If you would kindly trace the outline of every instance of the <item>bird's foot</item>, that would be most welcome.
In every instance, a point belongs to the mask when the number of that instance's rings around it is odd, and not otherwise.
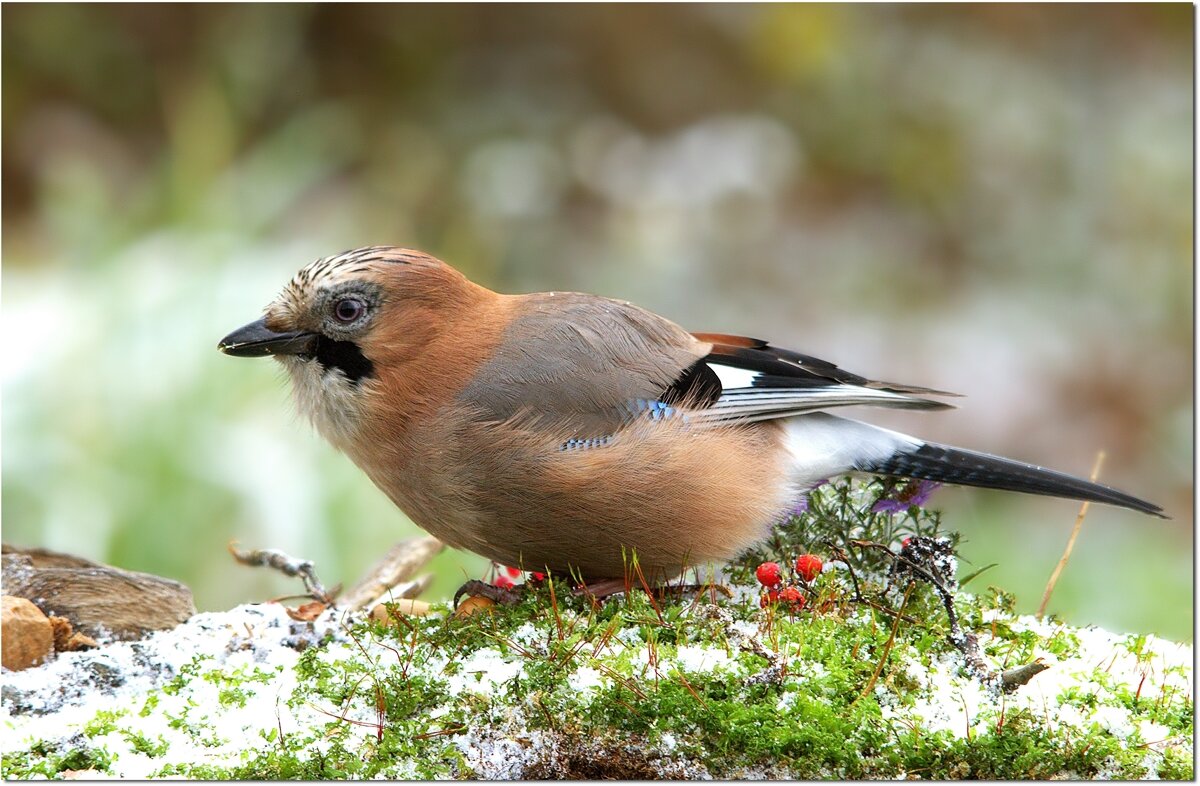
[[[500,605],[516,605],[523,599],[523,590],[518,587],[503,587],[487,583],[475,578],[464,583],[455,593],[453,599],[453,606],[457,607],[461,598],[465,595],[485,597]]]

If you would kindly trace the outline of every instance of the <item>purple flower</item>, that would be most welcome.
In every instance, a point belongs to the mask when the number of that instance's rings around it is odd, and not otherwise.
[[[828,479],[823,479],[818,481],[801,496],[795,501],[792,507],[786,515],[786,519],[795,516],[801,516],[809,510],[809,494],[821,486],[828,482]]]
[[[897,487],[890,492],[888,496],[881,497],[872,507],[872,512],[897,513],[905,512],[912,507],[920,507],[924,505],[932,494],[941,484],[933,481],[912,479],[902,486]]]

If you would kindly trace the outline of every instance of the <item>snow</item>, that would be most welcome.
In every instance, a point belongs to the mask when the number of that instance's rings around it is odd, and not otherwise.
[[[876,683],[875,692],[885,720],[911,718],[921,721],[921,727],[931,733],[945,731],[957,738],[973,737],[978,731],[976,725],[981,708],[995,705],[996,699],[980,682],[962,674],[961,659],[957,654],[947,653],[934,660],[926,670],[922,669],[911,658],[899,666],[907,673],[919,670],[925,671],[926,690],[914,693],[915,699],[909,706],[903,706],[891,690],[882,684]]]
[[[708,672],[729,667],[732,660],[726,650],[713,647],[704,647],[693,645],[684,645],[677,648],[676,659],[679,667],[688,672]]]
[[[467,690],[489,697],[499,692],[509,683],[521,674],[524,666],[522,655],[505,654],[496,649],[487,648],[475,651],[459,663],[458,673],[449,678],[452,693],[457,693]]]
[[[730,623],[730,629],[745,637],[753,637],[757,635],[759,631],[758,625],[748,621],[738,620]]]
[[[606,678],[603,673],[589,666],[581,666],[574,671],[568,679],[568,685],[572,691],[581,695],[598,690]]]

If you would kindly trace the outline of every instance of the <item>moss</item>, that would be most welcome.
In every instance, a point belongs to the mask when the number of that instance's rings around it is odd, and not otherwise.
[[[1183,750],[1176,748],[1170,748],[1165,751],[1163,763],[1159,767],[1158,776],[1165,780],[1181,780],[1185,781],[1194,780],[1194,759]]]
[[[152,758],[160,757],[166,754],[169,748],[169,742],[158,735],[156,742],[143,734],[130,731],[122,731],[123,734],[133,750]]]
[[[2,775],[4,779],[27,779],[41,777],[50,778],[61,777],[66,772],[92,770],[103,773],[108,772],[113,760],[112,756],[103,746],[92,746],[77,738],[59,746],[44,742],[36,743],[26,751],[10,756],[6,755],[3,760]]]
[[[127,714],[124,710],[110,711],[102,710],[97,712],[93,719],[86,723],[83,728],[84,737],[91,738],[106,735],[116,730],[120,719]]]
[[[476,774],[452,738],[472,728],[503,728],[507,722],[547,734],[555,743],[523,764],[524,777],[648,778],[682,770],[685,761],[699,761],[713,778],[765,772],[796,778],[1019,778],[1145,776],[1144,752],[1098,727],[1052,729],[1028,712],[994,707],[982,709],[968,738],[891,721],[880,700],[902,708],[921,695],[924,679],[913,667],[942,662],[950,652],[936,602],[914,591],[904,612],[920,622],[894,624],[895,617],[879,611],[833,605],[826,613],[772,614],[745,600],[721,605],[723,612],[705,613],[701,603],[653,601],[638,593],[598,607],[572,598],[555,607],[540,593],[516,608],[465,621],[446,618],[409,620],[407,627],[354,626],[355,645],[341,654],[310,647],[296,661],[297,690],[286,702],[293,709],[320,707],[322,719],[303,733],[282,736],[273,729],[262,731],[263,745],[234,766],[172,764],[155,775],[211,779],[444,778]],[[1063,704],[1084,709],[1117,705],[1191,739],[1191,699],[1136,697],[1099,669],[1086,683],[1063,694]],[[104,749],[82,744],[71,750],[32,749],[23,757],[5,757],[6,777],[54,776],[68,769],[107,769],[110,760]],[[216,688],[219,705],[234,709],[275,674],[256,670],[204,670],[200,661],[189,675]],[[1079,640],[1060,632],[1040,642],[1007,621],[997,626],[995,653],[1073,651]],[[101,712],[83,727],[85,739],[121,732],[132,749],[152,757],[164,755],[166,741],[120,730],[125,712]],[[200,741],[216,739],[216,729],[188,704],[165,715],[172,727]],[[768,657],[739,649],[727,626],[739,622],[761,623],[761,640],[778,668],[772,678]],[[472,653],[515,663],[513,679],[494,684],[468,672]],[[1158,768],[1162,777],[1191,777],[1190,761],[1174,752]],[[995,595],[962,598],[965,618],[980,619]],[[679,657],[684,647],[704,647],[716,665],[697,668]],[[600,675],[591,687],[580,689],[572,681],[583,667]],[[186,694],[188,679],[182,676],[160,690],[163,695]],[[165,712],[153,693],[143,701],[139,715]]]
[[[903,745],[903,769],[908,775],[928,779],[974,779],[1005,780],[1024,779],[1045,780],[1069,774],[1086,778],[1095,776],[1115,750],[1114,740],[1090,737],[1078,738],[1048,732],[1023,713],[1018,713],[997,730],[971,739],[947,739],[948,735],[940,733],[930,740],[910,739],[911,745]],[[1132,768],[1122,768],[1122,777],[1139,777],[1144,773]]]

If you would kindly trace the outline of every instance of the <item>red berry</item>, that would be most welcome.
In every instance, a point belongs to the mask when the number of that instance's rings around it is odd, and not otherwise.
[[[539,584],[545,581],[546,577],[546,574],[542,572],[537,572],[535,571],[530,574],[528,581],[535,584]]]
[[[823,567],[823,563],[821,559],[815,555],[811,554],[804,554],[797,558],[795,565],[796,572],[807,582],[811,582],[815,577],[821,573]]]
[[[768,592],[763,594],[760,599],[760,607],[765,608],[779,600],[779,592],[774,589],[770,589]]]
[[[496,587],[508,589],[514,586],[513,580],[505,576],[500,576],[495,580],[494,584]]]
[[[781,583],[782,579],[782,573],[779,564],[775,562],[764,562],[757,567],[756,572],[756,577],[761,584],[767,587],[773,587]]]
[[[804,595],[800,590],[795,587],[786,587],[780,590],[779,595],[779,603],[786,604],[797,611],[804,607]]]

